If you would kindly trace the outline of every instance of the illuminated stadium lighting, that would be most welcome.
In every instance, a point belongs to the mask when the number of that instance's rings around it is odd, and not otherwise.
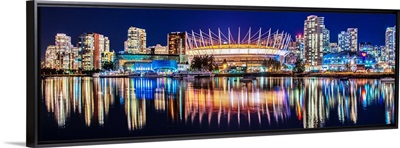
[[[262,32],[262,27],[256,32],[251,33],[251,28],[247,31],[244,37],[242,39],[240,28],[238,30],[237,36],[233,36],[231,33],[230,28],[227,29],[227,36],[218,28],[218,32],[216,34],[209,29],[208,28],[208,32],[204,32],[200,29],[198,33],[193,31],[190,33],[186,32],[187,53],[189,56],[202,55],[226,56],[245,56],[249,55],[272,56],[285,56],[289,53],[288,50],[289,44],[292,40],[290,34],[286,32],[277,30],[278,31],[272,32],[270,28],[267,32]]]

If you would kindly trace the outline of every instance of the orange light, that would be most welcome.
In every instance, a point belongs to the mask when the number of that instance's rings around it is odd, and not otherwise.
[[[364,57],[367,55],[364,51],[362,54],[363,58]]]

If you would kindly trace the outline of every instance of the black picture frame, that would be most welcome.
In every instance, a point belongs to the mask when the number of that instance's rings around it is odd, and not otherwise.
[[[43,1],[26,1],[27,19],[27,45],[26,49],[27,57],[26,90],[27,94],[26,99],[27,112],[26,121],[26,147],[74,146],[81,145],[103,144],[124,143],[141,142],[178,140],[201,139],[253,136],[280,135],[285,134],[299,134],[312,133],[335,132],[366,130],[398,129],[398,107],[399,87],[395,88],[395,125],[381,125],[377,126],[373,125],[366,126],[325,128],[299,129],[290,129],[271,131],[236,132],[227,134],[221,133],[215,133],[180,135],[143,137],[135,138],[131,137],[90,140],[77,140],[58,143],[41,143],[38,140],[39,129],[38,131],[39,122],[38,109],[39,111],[40,91],[40,59],[38,41],[38,7],[44,6],[59,7],[76,7],[117,8],[163,8],[186,9],[213,10],[233,10],[282,11],[301,12],[305,11],[322,12],[353,13],[371,13],[396,14],[396,26],[400,26],[400,10],[380,9],[355,9],[333,8],[317,8],[295,7],[277,7],[255,6],[239,6],[217,5],[196,5],[174,4],[155,4],[133,3],[100,3],[78,2],[65,2]],[[396,27],[396,48],[395,87],[399,84],[399,55],[399,27]]]

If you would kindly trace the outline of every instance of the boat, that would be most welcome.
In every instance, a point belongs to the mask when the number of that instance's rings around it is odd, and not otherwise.
[[[98,77],[103,78],[115,78],[126,77],[129,75],[125,74],[116,74],[112,73],[114,74],[100,74],[100,76]]]
[[[140,77],[140,73],[131,73],[128,75],[129,78],[133,78]]]
[[[200,77],[213,77],[216,75],[211,72],[201,72],[201,75],[197,76]]]
[[[141,77],[150,78],[158,78],[163,76],[159,75],[156,73],[152,71],[150,71],[148,72],[143,73],[139,76]]]
[[[182,78],[187,76],[188,74],[188,72],[186,71],[178,71],[180,72],[175,72],[170,75],[170,77],[177,78]]]
[[[347,81],[348,79],[348,77],[342,77],[338,79],[341,81]]]
[[[197,78],[214,77],[216,75],[211,72],[201,71],[194,71],[189,73],[187,74],[189,75],[193,75]]]
[[[390,77],[385,77],[387,78],[382,78],[379,80],[383,83],[388,83],[395,82],[395,79]]]

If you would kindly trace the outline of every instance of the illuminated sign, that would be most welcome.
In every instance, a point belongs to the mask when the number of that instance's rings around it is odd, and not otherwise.
[[[152,64],[153,69],[163,69],[161,68],[170,69],[177,69],[177,62],[174,60],[154,60],[153,59]]]
[[[365,52],[361,52],[361,56],[364,57],[368,56],[367,55],[367,53]]]

